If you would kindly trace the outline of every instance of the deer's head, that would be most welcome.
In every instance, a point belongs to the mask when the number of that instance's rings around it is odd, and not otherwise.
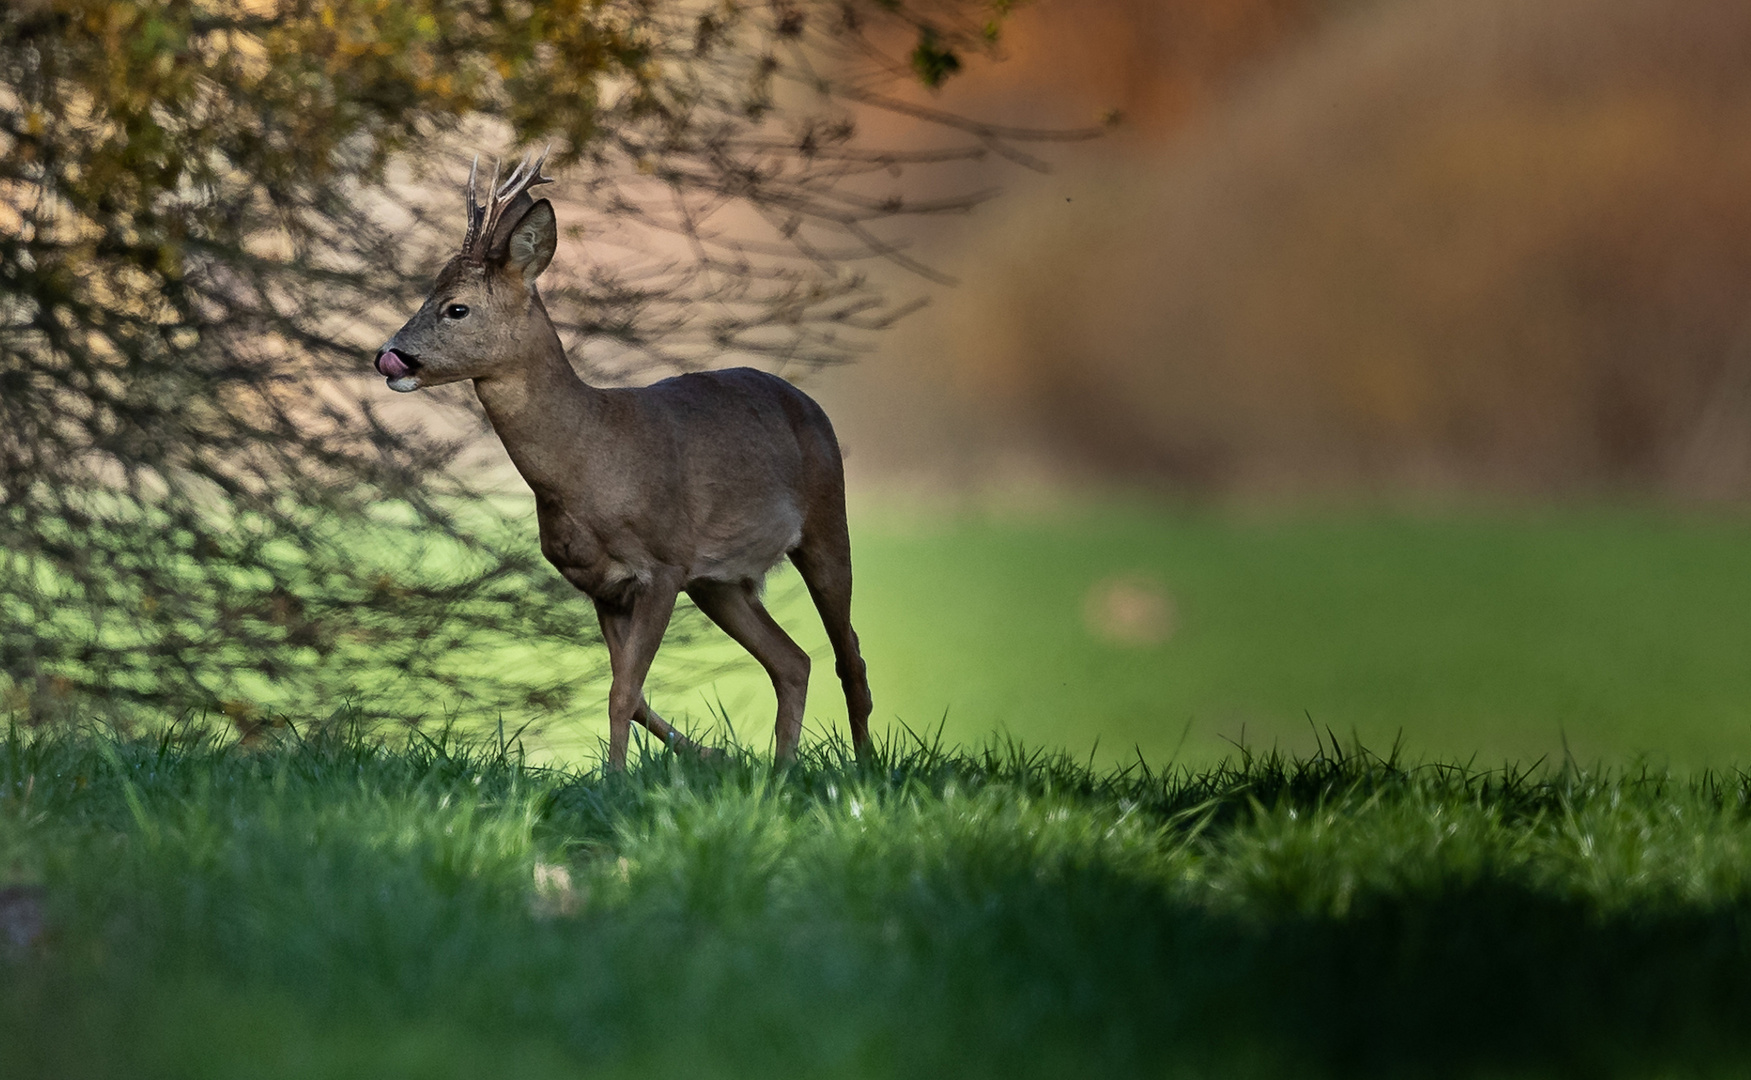
[[[489,377],[497,367],[527,353],[528,335],[548,326],[536,289],[536,280],[553,256],[557,242],[556,216],[548,200],[533,200],[528,189],[549,180],[540,175],[546,153],[532,163],[528,157],[500,184],[496,171],[484,205],[476,199],[477,162],[470,174],[466,195],[468,227],[461,249],[443,268],[423,305],[377,353],[375,365],[393,390],[404,392],[465,379]]]

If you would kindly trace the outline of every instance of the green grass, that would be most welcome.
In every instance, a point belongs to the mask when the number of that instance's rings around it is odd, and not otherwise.
[[[947,739],[975,743],[1000,730],[1036,745],[1062,746],[1112,765],[1141,749],[1150,760],[1217,761],[1238,743],[1312,753],[1309,721],[1388,746],[1400,735],[1420,752],[1489,763],[1563,757],[1623,764],[1641,759],[1682,769],[1751,761],[1751,517],[1632,509],[1404,512],[1201,512],[1109,505],[1005,515],[901,514],[873,507],[855,515],[856,617],[870,664],[877,723],[933,730],[945,716]],[[658,706],[703,724],[720,696],[741,737],[756,745],[770,740],[771,691],[754,663],[727,645],[713,655],[739,666],[707,687],[660,659],[657,674],[676,673],[656,695]],[[1118,575],[1156,580],[1175,608],[1173,634],[1156,645],[1113,644],[1088,631],[1082,613],[1089,588]],[[779,616],[817,656],[810,723],[843,731],[843,706],[818,621],[787,573],[771,589]],[[547,730],[592,747],[601,728],[592,711]]]
[[[976,752],[893,745],[862,769],[828,746],[783,776],[744,754],[644,759],[623,775],[533,768],[503,749],[424,740],[388,745],[335,728],[245,749],[186,732],[132,740],[98,732],[11,732],[0,748],[0,882],[45,908],[48,931],[30,947],[0,954],[0,1074],[9,1077],[797,1076],[832,1077],[1735,1075],[1751,1054],[1751,776],[1494,772],[1387,761],[1359,752],[1241,758],[1211,769],[1092,771],[1066,758],[995,746]]]

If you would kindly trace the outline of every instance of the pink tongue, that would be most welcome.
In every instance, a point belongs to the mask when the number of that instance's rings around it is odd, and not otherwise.
[[[385,377],[391,379],[397,379],[408,375],[411,370],[395,350],[389,350],[379,354],[376,360],[376,368]]]

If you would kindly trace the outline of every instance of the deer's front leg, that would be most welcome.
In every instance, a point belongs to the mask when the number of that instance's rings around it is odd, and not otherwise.
[[[691,749],[703,754],[709,752],[683,736],[650,707],[648,699],[641,696],[633,720],[646,728],[661,742],[673,749]],[[630,608],[617,608],[598,603],[596,607],[602,632],[612,660],[622,647],[630,621]]]
[[[644,707],[644,683],[666,630],[685,575],[680,570],[665,568],[633,593],[629,602],[615,606],[598,600],[596,605],[606,644],[609,648],[612,679],[609,701],[610,735],[609,768],[619,770],[625,767],[631,723],[640,718],[666,743],[674,732]]]

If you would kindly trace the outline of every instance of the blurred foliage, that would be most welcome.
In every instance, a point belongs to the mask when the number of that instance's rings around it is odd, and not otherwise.
[[[1001,402],[1002,420],[1088,470],[1199,492],[1418,491],[1744,500],[1751,489],[1751,71],[1751,5],[1705,0],[1404,0],[1386,4],[1242,0],[1166,5],[1143,0],[1089,0],[1070,15],[1052,7],[1015,27],[1001,81],[1019,87],[1033,70],[1053,73],[1033,94],[1111,93],[1133,117],[1127,150],[1060,179],[1074,206],[1052,191],[970,237],[964,260],[1000,269],[942,318],[966,385],[944,408],[968,428],[966,402]]]
[[[905,256],[869,229],[883,217],[966,209],[969,198],[919,202],[858,189],[868,175],[885,184],[907,164],[960,160],[1026,135],[977,126],[887,93],[910,80],[906,46],[926,39],[944,58],[986,46],[1005,7],[971,0],[806,0],[736,3],[311,0],[37,0],[0,9],[0,672],[11,706],[36,717],[105,700],[119,709],[221,710],[242,725],[260,723],[263,709],[302,710],[363,693],[376,712],[411,721],[445,708],[554,709],[578,683],[586,609],[454,467],[462,445],[378,415],[366,376],[370,327],[408,308],[461,220],[430,209],[433,189],[448,186],[461,148],[554,139],[556,163],[584,176],[581,201],[624,228],[673,236],[673,255],[594,274],[548,297],[563,326],[626,343],[637,367],[713,362],[728,352],[813,363],[845,358],[854,346],[843,332],[880,326],[893,312],[849,263]],[[892,107],[951,131],[954,145],[927,155],[889,154],[857,142],[857,109]],[[773,234],[764,242],[706,222],[724,209]],[[492,662],[514,639],[522,665]]]

